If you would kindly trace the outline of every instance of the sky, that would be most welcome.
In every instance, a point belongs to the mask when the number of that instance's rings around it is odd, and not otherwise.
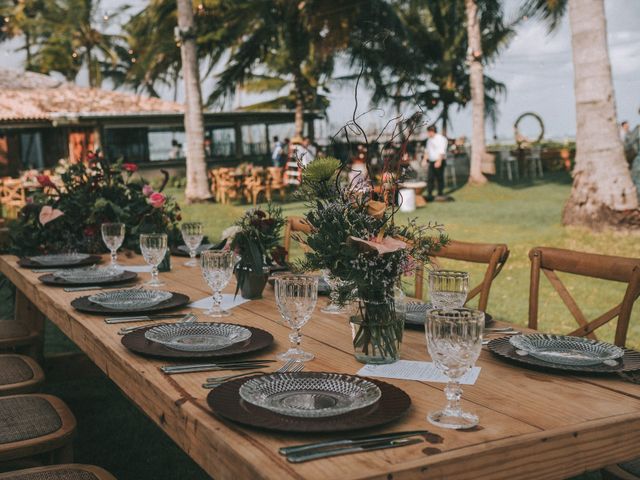
[[[487,124],[488,140],[495,135],[500,139],[509,140],[513,139],[513,125],[518,116],[526,112],[534,112],[541,116],[545,125],[545,137],[561,140],[575,137],[575,112],[570,32],[566,16],[559,29],[549,35],[545,25],[533,20],[525,22],[518,27],[516,36],[491,65],[487,66],[486,73],[507,85],[507,95],[499,101],[499,118],[495,130]],[[633,127],[640,122],[639,108],[640,70],[640,0],[605,0],[609,47],[619,120],[628,120]],[[354,105],[353,85],[341,87],[334,86],[331,90],[327,124],[318,129],[321,136],[329,135],[351,117]],[[20,45],[19,40],[0,44],[0,67],[21,68],[24,60],[22,54],[15,51]],[[469,107],[452,113],[451,136],[471,135],[471,112]],[[127,3],[134,12],[145,4],[139,0],[102,0],[102,12],[110,12]],[[504,0],[507,18],[514,18],[521,2],[517,0]],[[390,111],[388,115],[370,114],[365,121],[365,125],[381,124],[383,119],[392,116]],[[367,90],[363,90],[359,96],[362,111],[372,107]],[[203,93],[205,97],[215,83],[213,78],[203,80]],[[251,103],[256,98],[235,99],[235,105]],[[534,133],[535,124],[523,125],[524,133]],[[87,84],[86,71],[77,79],[80,84]],[[172,100],[173,91],[164,91],[163,96]],[[117,23],[109,28],[117,30]]]

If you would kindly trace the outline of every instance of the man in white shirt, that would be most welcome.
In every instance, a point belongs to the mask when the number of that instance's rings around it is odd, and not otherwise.
[[[428,166],[427,197],[427,201],[433,201],[433,196],[434,184],[437,183],[437,188],[438,196],[443,196],[444,190],[444,173],[446,157],[448,146],[448,141],[446,137],[437,133],[436,126],[432,125],[427,128],[427,134],[428,138],[422,164],[423,168]]]

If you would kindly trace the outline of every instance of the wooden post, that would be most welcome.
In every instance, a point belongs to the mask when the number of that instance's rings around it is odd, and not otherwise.
[[[18,289],[16,289],[15,306],[15,319],[21,321],[28,327],[31,332],[37,332],[38,336],[37,340],[29,346],[28,355],[35,359],[41,364],[44,358],[43,350],[44,344],[44,331],[45,317],[29,299]]]

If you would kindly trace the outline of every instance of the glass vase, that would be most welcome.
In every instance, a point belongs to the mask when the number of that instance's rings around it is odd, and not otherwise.
[[[405,302],[389,297],[381,301],[359,299],[356,313],[349,318],[352,332],[355,359],[362,363],[369,364],[385,364],[392,363],[398,360],[400,356],[400,348],[403,336],[405,317]]]

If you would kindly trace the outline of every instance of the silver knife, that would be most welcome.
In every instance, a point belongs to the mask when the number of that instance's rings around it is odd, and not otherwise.
[[[64,291],[69,293],[73,292],[77,292],[95,290],[111,289],[126,288],[133,285],[121,284],[117,285],[110,285],[104,286],[96,285],[92,286],[72,287],[64,287]]]
[[[420,438],[406,438],[404,439],[399,439],[383,441],[369,444],[343,448],[339,448],[319,451],[306,452],[288,455],[287,460],[292,463],[300,463],[308,461],[342,455],[346,454],[378,450],[413,445],[424,441]]]
[[[243,365],[252,366],[255,368],[262,368],[266,367],[268,363],[274,362],[270,360],[263,360],[265,361],[245,362],[238,361],[234,362],[219,362],[206,364],[184,365],[161,366],[160,370],[167,374],[188,373],[210,371],[216,371],[221,367],[225,367],[231,365]]]
[[[113,324],[133,322],[146,321],[164,319],[184,318],[189,314],[179,313],[174,314],[160,314],[141,316],[133,316],[111,317],[105,317],[105,323],[109,324]]]

